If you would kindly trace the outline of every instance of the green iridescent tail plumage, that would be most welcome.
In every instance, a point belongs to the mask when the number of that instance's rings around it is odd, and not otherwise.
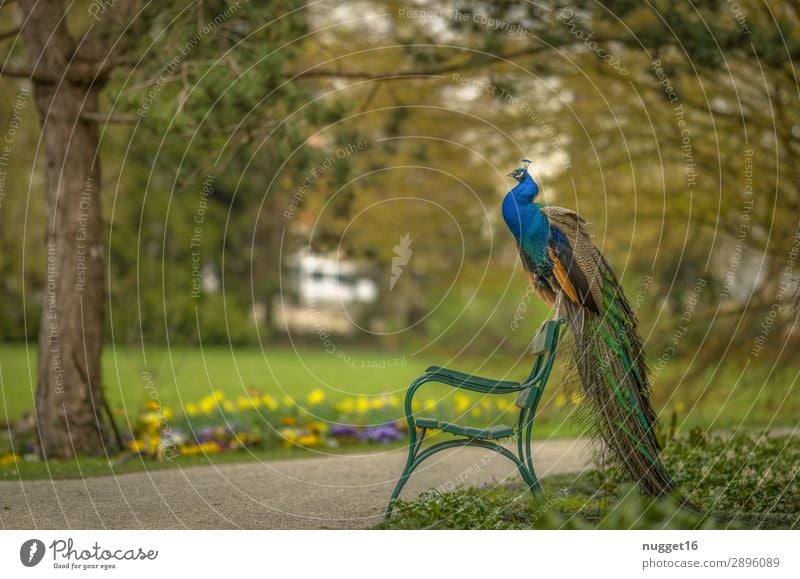
[[[661,446],[655,434],[656,416],[650,401],[650,385],[641,340],[637,332],[635,316],[610,266],[598,252],[597,273],[600,277],[602,300],[602,314],[588,315],[579,311],[580,306],[568,301],[563,302],[564,312],[572,322],[575,337],[574,359],[584,394],[583,415],[603,443],[605,459],[629,474],[648,495],[657,496],[675,493],[674,483],[660,459]]]
[[[657,496],[675,493],[675,486],[660,457],[661,447],[656,435],[656,415],[651,404],[651,389],[641,341],[637,331],[636,318],[609,263],[592,241],[584,219],[574,210],[535,203],[538,187],[524,168],[511,173],[520,183],[503,200],[503,217],[517,242],[523,265],[530,274],[535,289],[545,302],[556,305],[559,315],[569,319],[574,337],[574,363],[584,396],[584,402],[579,405],[592,430],[600,440],[607,460],[628,474],[648,495]],[[682,499],[683,505],[694,509],[690,503]]]

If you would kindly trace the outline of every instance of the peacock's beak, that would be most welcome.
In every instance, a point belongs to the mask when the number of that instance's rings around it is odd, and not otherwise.
[[[507,174],[507,176],[512,177],[514,177],[514,172],[511,172]]]

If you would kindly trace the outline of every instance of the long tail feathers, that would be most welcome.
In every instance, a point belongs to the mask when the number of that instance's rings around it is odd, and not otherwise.
[[[600,257],[597,270],[602,277],[603,314],[587,315],[580,306],[568,300],[562,300],[562,312],[570,320],[575,338],[574,362],[578,372],[586,401],[584,415],[603,443],[605,459],[628,473],[646,493],[652,496],[672,495],[676,493],[675,485],[660,458],[661,446],[655,434],[656,416],[650,401],[650,385],[640,337],[637,332],[635,316],[613,272],[604,258]],[[698,509],[684,499],[680,499],[683,505],[693,510]]]

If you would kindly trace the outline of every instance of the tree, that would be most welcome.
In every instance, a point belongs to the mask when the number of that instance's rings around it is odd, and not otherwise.
[[[1,32],[0,40],[14,39],[0,75],[30,80],[39,117],[46,165],[46,231],[47,271],[39,331],[39,361],[36,412],[42,455],[59,459],[80,454],[102,454],[109,451],[113,423],[102,388],[101,358],[104,336],[106,248],[103,218],[100,127],[105,135],[110,123],[122,123],[156,132],[165,120],[175,128],[172,138],[197,137],[197,162],[186,163],[173,177],[195,184],[203,179],[202,169],[217,166],[223,158],[218,149],[222,141],[233,156],[253,138],[254,132],[277,123],[294,101],[283,73],[284,59],[292,50],[276,51],[302,32],[303,21],[279,2],[268,7],[249,7],[246,15],[240,4],[216,1],[166,8],[134,0],[120,0],[114,3],[82,2],[65,5],[62,0],[19,0],[19,28]],[[251,111],[254,102],[273,91],[277,96],[275,105]],[[101,102],[112,96],[117,104],[132,110],[101,112]],[[15,39],[19,31],[24,42],[24,65]],[[278,26],[266,26],[276,14],[286,16]],[[4,2],[0,10],[15,10],[14,3]],[[191,97],[193,107],[182,108]],[[239,48],[234,56],[229,49],[235,45]],[[143,92],[137,82],[151,88]],[[273,59],[263,56],[275,52]]]
[[[739,347],[755,358],[763,345],[755,340],[768,333],[767,345],[777,354],[799,337],[794,329],[797,319],[789,304],[799,285],[792,266],[800,205],[800,182],[795,175],[800,151],[797,80],[794,63],[800,55],[800,8],[794,1],[769,5],[758,1],[734,3],[715,1],[679,5],[667,1],[642,4],[609,0],[560,16],[555,24],[567,34],[592,35],[592,43],[577,43],[566,52],[575,66],[564,68],[558,77],[573,112],[559,126],[570,142],[569,154],[582,172],[562,175],[556,184],[564,191],[593,192],[604,200],[586,211],[596,222],[612,222],[605,241],[635,272],[656,277],[655,291],[668,296],[664,303],[668,313],[683,315],[687,298],[699,277],[709,284],[692,318],[704,343],[701,356],[712,361]],[[600,49],[627,67],[624,75],[599,56]]]
[[[103,394],[100,359],[103,343],[104,251],[97,121],[93,116],[97,114],[100,95],[109,70],[104,57],[110,52],[97,35],[88,37],[79,45],[67,29],[63,4],[58,0],[20,0],[19,5],[26,22],[22,29],[29,65],[24,69],[3,68],[3,74],[30,78],[42,129],[46,167],[46,216],[47,278],[42,307],[39,337],[39,381],[36,400],[36,414],[42,453],[47,457],[68,457],[80,453],[95,454],[104,452],[109,442],[111,417]]]

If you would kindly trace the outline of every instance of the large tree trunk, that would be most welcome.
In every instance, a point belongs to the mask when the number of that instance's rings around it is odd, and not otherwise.
[[[106,408],[101,379],[101,354],[103,342],[104,294],[104,249],[97,128],[96,122],[82,119],[83,111],[97,111],[99,86],[88,73],[82,77],[78,67],[86,64],[73,59],[73,43],[63,23],[63,7],[60,0],[20,0],[26,19],[23,29],[30,64],[35,70],[33,78],[35,103],[40,116],[46,161],[46,216],[47,274],[39,339],[39,377],[36,401],[36,414],[42,454],[49,458],[66,458],[81,454],[101,454],[107,451],[108,435]]]

